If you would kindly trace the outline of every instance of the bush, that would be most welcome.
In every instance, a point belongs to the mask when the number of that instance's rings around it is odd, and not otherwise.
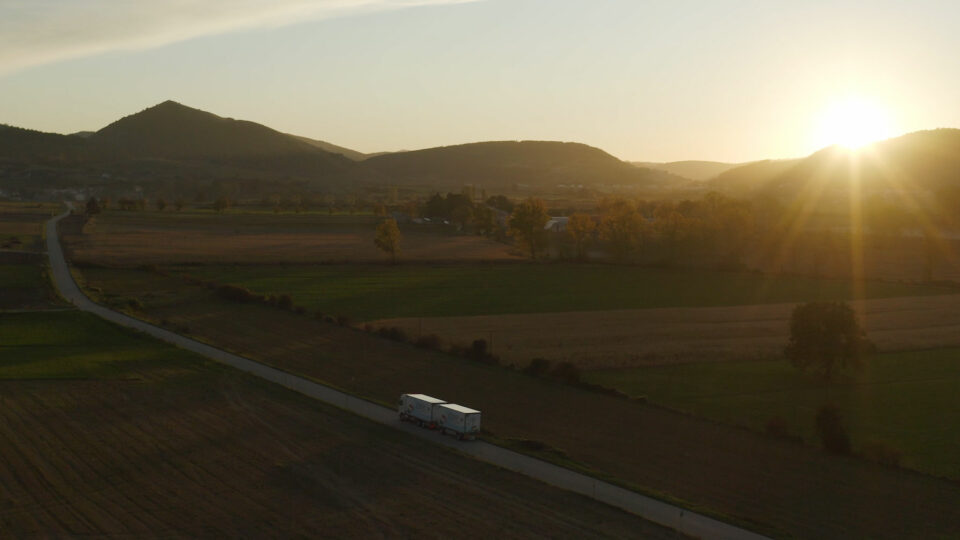
[[[377,332],[381,337],[392,340],[402,342],[407,342],[407,335],[401,328],[397,327],[381,327]]]
[[[425,335],[418,338],[415,343],[416,346],[421,348],[435,350],[439,350],[441,346],[441,341],[439,337],[435,334],[431,334],[429,335]]]
[[[216,296],[222,299],[234,302],[243,303],[248,303],[257,299],[257,296],[247,289],[233,285],[220,285],[215,290]]]
[[[478,339],[473,341],[469,348],[454,344],[450,346],[449,351],[450,354],[462,356],[468,359],[484,363],[495,365],[499,365],[499,358],[491,354],[487,351],[487,343],[485,339]]]
[[[493,355],[488,352],[488,345],[486,339],[478,339],[473,341],[470,347],[466,352],[466,356],[472,360],[495,365],[499,364],[499,358]]]
[[[542,377],[549,373],[552,366],[551,362],[549,360],[542,358],[534,358],[527,366],[522,369],[522,373],[533,376]]]
[[[281,294],[277,299],[276,306],[281,309],[289,311],[293,309],[293,302],[292,297],[288,294]]]
[[[306,310],[307,309],[302,306],[297,306],[294,308],[294,312],[299,315],[304,315],[306,314]]]
[[[581,382],[581,371],[577,366],[569,362],[561,362],[552,369],[550,373],[551,377],[568,384],[575,384]]]
[[[789,439],[790,435],[786,420],[784,420],[782,416],[775,416],[767,421],[767,425],[763,429],[767,434],[778,439]]]
[[[816,417],[816,427],[823,446],[826,451],[833,454],[844,455],[849,455],[851,452],[850,440],[842,420],[839,409],[834,405],[824,405],[818,411]]]
[[[351,320],[346,316],[340,315],[336,317],[336,323],[344,327],[350,326],[351,322]]]
[[[862,454],[865,459],[884,465],[894,467],[899,467],[902,459],[902,452],[879,441],[868,441],[862,445]]]
[[[136,310],[140,310],[144,309],[142,304],[139,300],[135,298],[132,298],[128,300],[128,306],[132,309]]]

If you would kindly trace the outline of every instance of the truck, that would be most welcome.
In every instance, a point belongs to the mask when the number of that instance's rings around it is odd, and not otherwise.
[[[446,403],[446,401],[423,394],[401,394],[398,404],[398,412],[401,421],[409,421],[414,422],[423,427],[436,428],[439,414],[438,407]]]
[[[439,414],[437,421],[437,425],[443,434],[451,433],[457,436],[458,439],[475,439],[480,432],[481,418],[481,412],[461,405],[455,404],[447,403],[442,404],[437,407]]]

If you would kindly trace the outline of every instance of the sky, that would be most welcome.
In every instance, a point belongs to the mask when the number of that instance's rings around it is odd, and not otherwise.
[[[168,99],[223,116],[257,121],[278,130],[324,140],[364,152],[413,149],[486,140],[556,140],[584,142],[626,160],[663,161],[698,159],[734,162],[803,156],[831,143],[887,137],[922,129],[960,126],[960,31],[960,3],[952,1],[604,0],[174,0],[147,2],[124,0],[0,0],[0,123],[59,133],[93,130]]]

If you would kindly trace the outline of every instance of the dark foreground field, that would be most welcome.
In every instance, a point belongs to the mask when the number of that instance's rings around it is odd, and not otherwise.
[[[467,460],[449,451],[258,381],[185,352],[124,331],[88,315],[75,312],[0,314],[0,536],[9,537],[356,537],[674,537],[674,533],[608,507],[482,463]]]
[[[203,286],[184,287],[182,279],[149,272],[86,269],[89,286],[101,289],[105,301],[138,296],[144,307],[135,313],[234,351],[386,403],[392,402],[401,391],[420,391],[480,408],[490,437],[514,445],[521,439],[539,441],[555,449],[542,454],[645,489],[685,500],[690,505],[735,519],[773,535],[818,538],[890,538],[951,536],[960,528],[960,485],[909,471],[891,469],[854,458],[835,458],[817,449],[775,439],[628,400],[599,394],[387,340],[267,306],[222,302]]]

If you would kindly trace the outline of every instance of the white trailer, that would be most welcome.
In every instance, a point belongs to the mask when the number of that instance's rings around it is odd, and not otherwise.
[[[434,429],[437,425],[439,412],[438,407],[446,402],[443,400],[422,394],[401,394],[398,404],[398,411],[401,421],[410,421],[415,422],[419,425],[428,427]]]
[[[443,434],[450,432],[456,435],[460,439],[475,439],[480,432],[481,420],[481,412],[473,409],[456,404],[442,404],[437,407],[439,414],[437,424]]]

